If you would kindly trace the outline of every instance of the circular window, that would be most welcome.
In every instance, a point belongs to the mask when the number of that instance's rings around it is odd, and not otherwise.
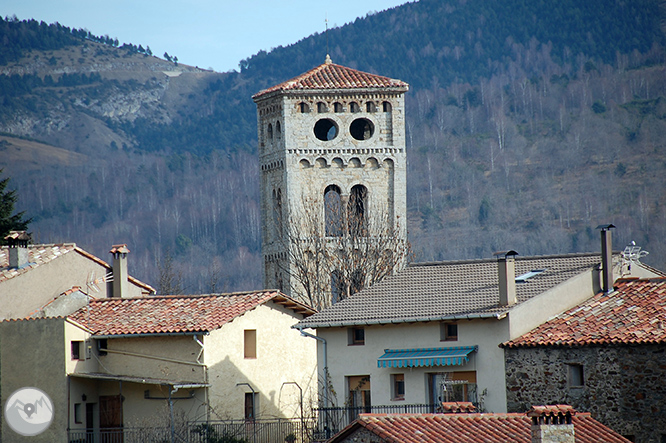
[[[338,134],[338,126],[333,120],[329,119],[321,119],[315,123],[314,129],[314,133],[316,138],[322,141],[326,141],[333,140]]]
[[[360,118],[353,121],[350,126],[350,133],[354,139],[359,140],[368,140],[373,136],[374,132],[374,124],[368,119],[364,118]]]

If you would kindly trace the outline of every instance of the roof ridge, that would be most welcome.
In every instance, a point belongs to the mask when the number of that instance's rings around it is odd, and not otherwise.
[[[474,259],[465,259],[447,260],[423,262],[411,262],[407,267],[426,266],[450,265],[459,264],[489,263],[488,262],[494,263],[498,260],[495,258],[478,258]],[[584,253],[569,253],[546,255],[515,256],[515,261],[520,261],[540,259],[574,258],[575,257],[586,257],[601,256],[601,252],[588,252]]]
[[[269,290],[257,290],[253,291],[239,291],[228,293],[195,294],[185,294],[163,295],[165,294],[157,295],[151,295],[135,297],[117,298],[118,297],[98,298],[91,300],[92,301],[99,302],[139,300],[177,299],[187,299],[210,298],[218,297],[237,296],[257,294],[266,293],[266,294],[275,293],[279,293],[279,291]]]

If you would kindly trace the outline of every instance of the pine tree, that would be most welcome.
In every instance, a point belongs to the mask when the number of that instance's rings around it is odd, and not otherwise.
[[[5,191],[10,179],[9,177],[0,180],[0,242],[4,243],[4,238],[11,230],[27,230],[28,225],[33,219],[24,219],[24,212],[20,212],[13,215],[14,210],[14,206],[18,198],[15,190],[11,190]],[[0,174],[4,171],[0,168]]]

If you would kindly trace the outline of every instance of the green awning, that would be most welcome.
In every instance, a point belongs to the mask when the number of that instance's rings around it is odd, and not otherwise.
[[[378,368],[428,367],[435,366],[463,365],[469,361],[469,354],[474,351],[478,350],[478,346],[468,346],[466,347],[428,348],[408,349],[386,349],[384,354],[378,358]]]

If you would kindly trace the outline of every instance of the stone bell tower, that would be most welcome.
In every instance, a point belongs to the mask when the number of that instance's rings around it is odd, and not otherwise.
[[[374,281],[366,261],[375,257],[393,257],[406,243],[406,172],[404,95],[409,85],[401,81],[333,64],[327,55],[325,63],[299,76],[257,93],[253,98],[257,106],[259,153],[261,173],[262,250],[264,261],[264,287],[278,289],[318,308],[326,306],[316,298],[325,293],[334,303]],[[405,262],[399,258],[382,262],[390,264],[389,274]]]

